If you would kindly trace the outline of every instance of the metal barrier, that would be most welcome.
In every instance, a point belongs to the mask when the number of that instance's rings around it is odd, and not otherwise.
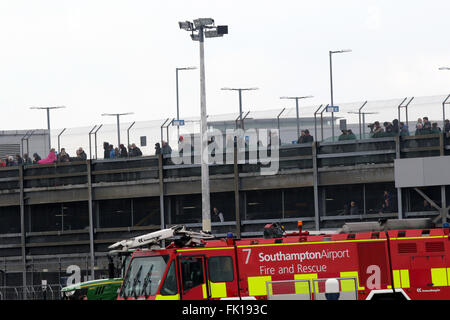
[[[61,292],[62,286],[58,284],[53,284],[51,285],[47,285],[45,290],[42,286],[38,286],[14,287],[10,286],[0,287],[0,300],[61,300]]]

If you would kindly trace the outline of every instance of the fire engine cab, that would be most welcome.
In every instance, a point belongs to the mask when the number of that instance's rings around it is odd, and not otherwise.
[[[118,300],[200,300],[235,299],[282,299],[309,300],[332,299],[344,300],[353,299],[450,299],[450,240],[448,227],[435,228],[429,219],[410,219],[360,223],[349,223],[339,230],[329,233],[303,231],[299,220],[299,231],[287,232],[279,225],[266,225],[263,238],[234,239],[232,233],[222,239],[215,239],[212,234],[189,231],[183,226],[176,226],[139,237],[114,243],[110,248],[119,251],[139,247],[133,254],[121,288],[118,295]],[[174,239],[168,246],[160,247],[160,241]]]

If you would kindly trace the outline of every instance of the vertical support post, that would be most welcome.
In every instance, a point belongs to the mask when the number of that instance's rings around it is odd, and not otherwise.
[[[442,222],[443,224],[447,222],[447,217],[448,211],[446,199],[446,187],[447,186],[443,185],[441,187],[441,210]]]
[[[400,188],[397,188],[397,192],[398,212],[398,219],[403,219],[403,208],[402,203],[403,205],[402,198],[402,188],[398,187]],[[396,152],[396,159],[400,159],[401,157],[401,151],[400,136],[395,136]]]
[[[333,94],[333,87],[332,70],[332,53],[330,50],[329,54],[330,66],[330,81],[331,99],[331,107],[333,107],[334,107]],[[332,115],[332,140],[334,143],[334,136],[335,138],[334,131],[334,108],[333,108]]]
[[[87,160],[87,169],[88,191],[88,200],[89,222],[89,236],[90,250],[91,272],[91,279],[94,280],[95,278],[95,272],[94,268],[95,264],[94,234],[93,211],[93,199],[92,194],[93,196],[92,187],[92,173],[91,160]],[[88,271],[88,267],[87,270],[85,271]]]
[[[297,135],[297,139],[299,139],[300,135],[299,117],[299,106],[298,102],[299,98],[297,97],[295,98],[296,102],[296,119]]]
[[[117,119],[117,130],[118,142],[117,147],[119,147],[120,143],[120,115],[118,114],[116,115]]]
[[[240,89],[238,89],[239,95],[239,111],[240,117],[239,115],[240,121],[240,128],[243,129],[243,125],[242,108],[242,90]]]
[[[27,286],[27,273],[26,268],[27,270],[26,259],[26,241],[25,218],[25,214],[24,191],[24,169],[23,165],[18,167],[19,173],[20,203],[20,210],[21,232],[21,247],[22,265],[23,269],[22,274],[22,284],[24,288]],[[23,299],[26,300],[27,298],[26,292],[27,291],[23,290]]]
[[[159,182],[160,202],[160,216],[161,230],[165,229],[164,198],[164,191],[163,162],[163,155],[159,153],[158,158],[158,174]],[[165,242],[163,239],[162,245],[163,243],[163,247],[165,246]],[[169,214],[170,216],[170,211]]]
[[[237,146],[235,143],[234,148],[234,186],[235,208],[236,230],[236,232],[237,238],[241,238],[241,230],[240,211],[239,190],[239,172],[237,151]]]
[[[366,195],[366,184],[363,184],[363,215],[365,216],[367,213]]]
[[[360,140],[363,140],[362,131],[362,127],[361,120],[362,122],[361,112],[364,107],[367,103],[369,101],[365,101],[363,105],[359,108],[358,112],[359,118],[359,126]]]
[[[49,148],[48,148],[50,151],[51,147],[51,141],[50,124],[50,112],[48,107],[47,109],[47,115],[48,131],[48,138]]]
[[[101,128],[103,125],[102,123],[97,129],[96,131],[95,129],[94,135],[95,153],[95,159],[97,159],[97,133]]]
[[[313,168],[313,186],[314,197],[315,219],[315,228],[317,231],[320,230],[320,212],[319,208],[318,181],[318,174],[317,153],[317,143],[315,140],[312,145]]]
[[[97,126],[96,124],[91,130],[89,133],[89,159],[92,159],[92,152],[91,139],[91,135],[93,131],[94,131]]]
[[[206,154],[208,138],[207,135],[207,124],[206,101],[205,67],[204,50],[204,30],[201,25],[199,28],[200,62],[200,75],[201,107],[201,133],[200,131],[201,139],[201,174],[202,196],[202,230],[209,233],[211,230],[210,193],[209,180],[209,160]]]

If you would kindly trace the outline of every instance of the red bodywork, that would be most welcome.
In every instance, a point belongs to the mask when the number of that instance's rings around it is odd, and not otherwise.
[[[139,250],[134,253],[132,259],[143,257],[163,255],[167,256],[167,267],[162,273],[161,279],[152,295],[136,295],[132,297],[119,294],[118,299],[174,299],[191,300],[253,297],[257,299],[267,299],[266,281],[276,281],[291,280],[282,286],[270,286],[270,294],[281,294],[304,293],[306,283],[294,283],[292,280],[319,279],[353,277],[357,278],[357,289],[353,281],[341,282],[341,290],[354,290],[360,300],[373,298],[375,294],[391,293],[395,290],[408,299],[450,299],[450,283],[449,238],[449,229],[429,229],[425,230],[413,230],[326,235],[306,235],[302,232],[275,239],[253,238],[237,240],[228,239],[205,241],[204,246],[178,248],[172,244],[161,250]],[[163,293],[162,288],[172,263],[176,274],[176,290],[174,281],[172,294]],[[309,282],[315,291],[324,292],[324,282]],[[192,274],[197,274],[197,279],[193,278]]]

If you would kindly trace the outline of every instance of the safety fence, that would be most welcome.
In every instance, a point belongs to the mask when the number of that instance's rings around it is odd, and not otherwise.
[[[57,284],[48,284],[45,286],[10,286],[0,287],[0,300],[61,300],[61,294],[62,286]]]

